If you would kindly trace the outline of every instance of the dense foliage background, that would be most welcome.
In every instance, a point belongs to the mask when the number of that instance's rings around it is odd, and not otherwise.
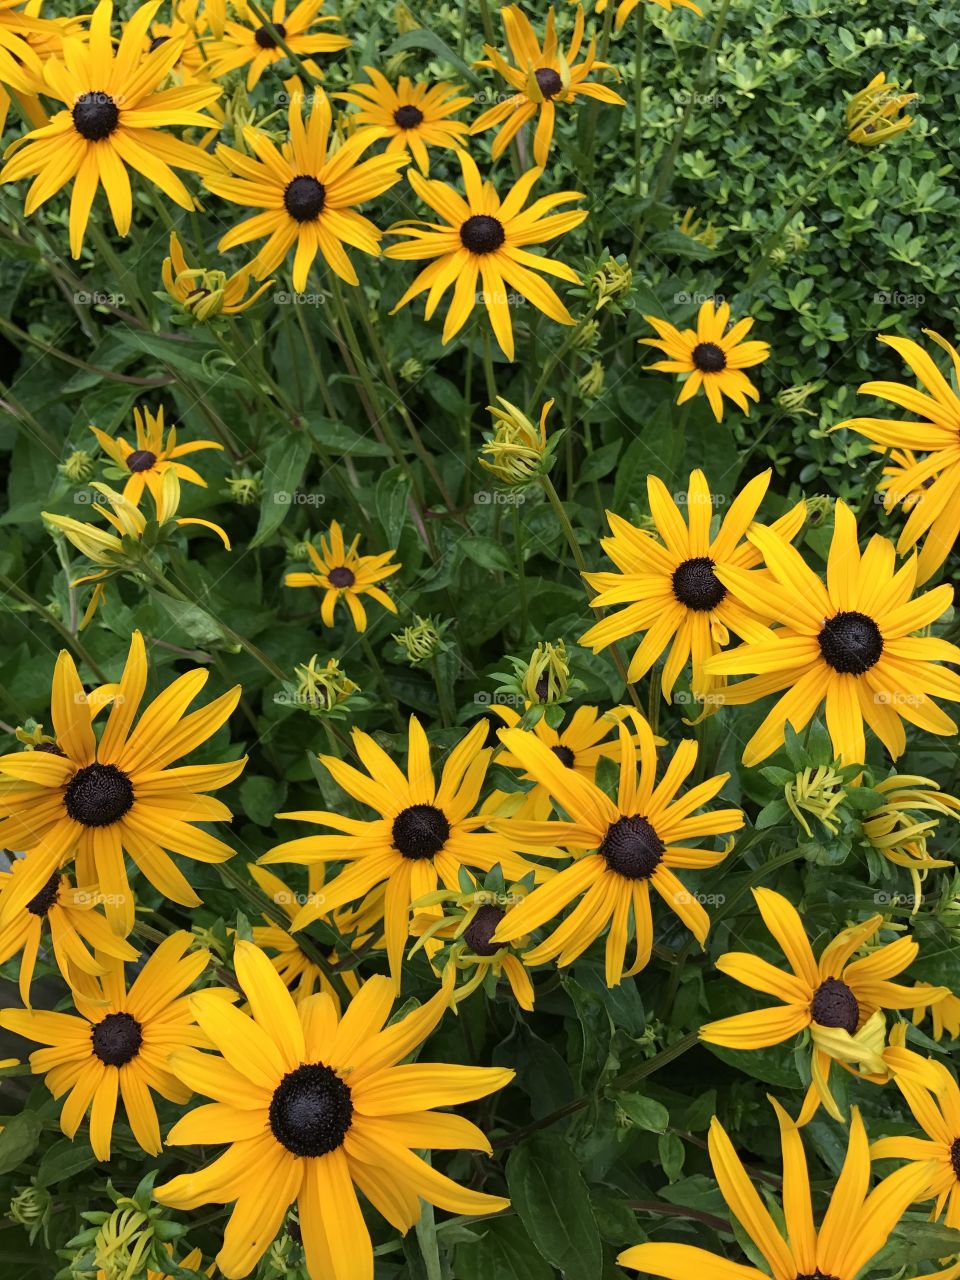
[[[954,340],[958,280],[956,163],[960,10],[943,0],[733,1],[719,47],[705,55],[716,0],[705,17],[647,6],[638,193],[635,189],[633,22],[610,45],[628,107],[570,112],[542,185],[583,192],[590,216],[557,254],[588,277],[605,256],[633,255],[631,290],[598,313],[594,341],[581,350],[531,307],[516,314],[519,360],[509,365],[485,339],[479,317],[446,349],[419,304],[387,317],[410,278],[409,263],[357,261],[368,316],[356,337],[372,368],[373,403],[322,287],[296,298],[286,270],[237,331],[173,326],[159,280],[172,218],[210,262],[236,211],[210,195],[198,219],[156,207],[140,187],[134,240],[90,239],[79,263],[68,259],[65,200],[24,221],[20,189],[0,187],[0,437],[6,505],[0,520],[0,750],[14,750],[13,728],[46,717],[55,654],[67,642],[88,680],[117,679],[134,627],[149,639],[154,690],[191,664],[209,664],[211,697],[238,681],[245,691],[238,713],[195,757],[212,761],[250,753],[248,769],[224,797],[237,815],[228,833],[238,871],[291,831],[274,813],[344,804],[344,797],[310,757],[339,745],[227,631],[241,632],[291,681],[296,664],[334,655],[367,697],[337,727],[356,724],[402,751],[398,720],[416,711],[441,749],[468,723],[487,712],[508,654],[526,657],[537,642],[564,640],[580,703],[614,705],[624,694],[614,664],[576,645],[588,620],[582,587],[553,510],[534,490],[507,502],[475,462],[494,392],[533,412],[553,396],[552,428],[565,430],[553,474],[590,569],[601,568],[605,508],[642,523],[649,472],[681,491],[695,466],[726,499],[766,465],[775,472],[764,515],[772,520],[801,496],[817,500],[802,542],[810,564],[824,557],[832,527],[829,498],[844,497],[860,514],[861,534],[900,527],[873,499],[879,463],[861,438],[828,428],[858,411],[856,386],[867,378],[902,378],[900,361],[875,338],[887,331],[918,339],[926,326]],[[775,958],[748,891],[769,862],[766,882],[799,904],[812,940],[878,908],[909,924],[908,879],[820,830],[810,840],[786,814],[745,844],[721,882],[702,877],[713,925],[705,953],[663,912],[649,969],[609,991],[599,956],[538,974],[536,1013],[524,1016],[510,997],[472,999],[435,1034],[434,1059],[513,1066],[516,1084],[474,1108],[495,1144],[495,1162],[449,1161],[450,1175],[511,1195],[513,1211],[489,1222],[440,1221],[443,1264],[457,1280],[613,1280],[617,1251],[645,1237],[690,1241],[741,1258],[704,1150],[709,1117],[718,1114],[766,1186],[778,1190],[779,1149],[765,1095],[771,1088],[795,1114],[805,1086],[792,1045],[740,1054],[687,1043],[701,1022],[743,1009],[743,989],[714,973],[715,956],[735,948]],[[85,562],[43,525],[41,510],[81,516],[93,492],[62,467],[75,450],[94,451],[88,425],[128,435],[134,405],[161,406],[186,435],[225,438],[224,453],[202,455],[209,489],[184,487],[182,512],[222,523],[234,545],[193,537],[172,560],[196,603],[178,603],[146,586],[115,580],[91,627],[76,634],[89,589],[68,586]],[[86,1209],[110,1207],[104,1183],[130,1194],[146,1170],[142,1154],[120,1124],[110,1169],[97,1166],[82,1131],[73,1144],[59,1135],[56,1106],[40,1079],[18,1073],[2,1082],[3,1113],[32,1115],[0,1135],[0,1209],[31,1182],[52,1192],[54,1208],[36,1239],[9,1218],[0,1223],[0,1257],[12,1274],[50,1280]],[[732,411],[717,425],[702,398],[678,410],[673,379],[644,371],[644,312],[687,325],[704,297],[724,297],[774,349],[754,375],[762,398],[747,420]],[[366,64],[462,81],[480,95],[493,77],[470,69],[484,39],[482,6],[436,3],[414,12],[419,28],[373,0],[342,0],[338,12],[355,45],[324,63],[328,92],[347,86]],[[385,674],[387,693],[344,613],[324,631],[312,596],[282,588],[283,572],[305,566],[301,543],[337,519],[370,555],[394,547],[404,570],[388,583],[400,617],[373,608],[367,638]],[[861,152],[845,143],[843,101],[880,70],[920,95],[915,128],[886,148]],[[738,761],[762,711],[747,706],[702,725],[703,775],[730,770],[724,798],[755,817],[778,793],[774,782]],[[184,913],[143,886],[144,926],[198,928],[225,946],[228,928],[258,913],[211,865],[190,869],[204,908]],[[922,951],[909,977],[960,988],[952,871],[932,873],[913,929]],[[960,1236],[916,1213],[892,1239],[881,1273],[911,1275],[960,1250]],[[437,668],[411,666],[391,636],[419,614],[449,623]],[[831,1185],[846,1145],[841,1129],[823,1113],[806,1129],[814,1182]],[[957,741],[912,741],[897,771],[955,782]],[[913,1131],[898,1093],[851,1081],[848,1095],[887,1133]],[[381,1223],[377,1278],[426,1277],[414,1234],[402,1243]],[[645,682],[651,719],[672,742],[689,733],[686,676],[671,707]],[[378,224],[423,215],[405,183],[379,201]],[[283,131],[283,80],[268,74],[250,98]],[[402,994],[421,997],[435,984],[421,955],[411,966]],[[189,1235],[211,1257],[221,1228],[213,1211]],[[588,287],[566,293],[578,320],[595,313]],[[16,1003],[16,959],[3,966],[3,1004]],[[456,182],[455,161],[435,151],[435,173]],[[160,1177],[171,1176],[182,1155],[163,1152]],[[939,856],[951,856],[957,840],[945,826]],[[249,503],[228,481],[253,479]],[[505,156],[494,175],[508,183],[513,163]],[[913,1046],[945,1053],[918,1030]],[[22,132],[11,112],[5,142]],[[774,759],[794,772],[808,759]],[[62,998],[52,977],[37,989]]]

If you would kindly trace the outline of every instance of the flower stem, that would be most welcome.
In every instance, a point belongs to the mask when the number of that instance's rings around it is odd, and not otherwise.
[[[358,639],[365,656],[373,671],[377,685],[387,705],[400,732],[404,730],[404,721],[397,701],[390,688],[379,661],[364,633],[358,633]]]
[[[107,675],[91,656],[84,645],[52,611],[26,592],[16,582],[0,572],[0,588],[14,596],[43,618],[48,624],[54,628],[68,646],[86,665],[101,683],[107,683]]]

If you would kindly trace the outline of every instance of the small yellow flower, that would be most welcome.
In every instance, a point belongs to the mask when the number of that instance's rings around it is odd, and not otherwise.
[[[212,44],[209,50],[212,75],[219,78],[236,69],[247,66],[246,85],[248,92],[254,88],[267,68],[287,57],[286,48],[299,57],[308,71],[318,79],[322,77],[322,71],[312,58],[312,54],[337,52],[351,45],[350,37],[317,29],[321,24],[339,21],[338,17],[319,15],[325,0],[302,0],[288,13],[286,0],[273,0],[272,8],[267,8],[266,3],[257,7],[270,16],[269,26],[262,23],[255,13],[244,5],[236,5],[238,21],[225,20],[223,39]]]
[[[272,279],[267,280],[249,297],[245,297],[250,286],[251,274],[249,266],[228,277],[224,271],[189,267],[176,233],[172,232],[170,238],[170,255],[163,260],[162,279],[168,295],[187,313],[202,322],[218,316],[239,314],[252,306],[273,283]]]
[[[643,0],[621,0],[616,12],[615,28],[618,32],[622,29],[630,15]],[[675,5],[690,10],[702,18],[703,12],[693,0],[650,0],[667,12],[672,12]]]
[[[411,665],[416,666],[431,660],[444,649],[443,634],[449,624],[432,617],[424,618],[416,614],[414,625],[406,627],[401,633],[393,635],[394,641],[404,650]]]
[[[899,94],[897,82],[887,82],[885,75],[882,71],[876,75],[867,86],[852,97],[847,106],[848,141],[867,147],[879,145],[910,128],[914,117],[898,115],[904,107],[919,96],[914,93]]]
[[[316,710],[330,711],[345,701],[353,694],[359,691],[359,686],[349,679],[342,670],[336,658],[330,658],[323,669],[317,669],[318,656],[314,653],[307,664],[300,664],[294,669],[298,682],[296,692],[297,699],[303,705]]]
[[[192,468],[179,460],[186,455],[212,449],[223,450],[223,445],[210,439],[177,444],[177,429],[171,426],[164,441],[164,409],[161,405],[155,414],[148,408],[134,408],[136,447],[121,437],[112,437],[94,426],[90,428],[103,449],[125,479],[122,496],[134,506],[138,505],[146,487],[155,500],[159,500],[165,474],[172,470],[180,480],[206,487],[206,481]]]
[[[345,546],[342,530],[338,522],[333,521],[327,535],[322,537],[319,552],[312,542],[306,546],[316,572],[291,572],[285,576],[284,585],[295,588],[308,587],[324,591],[321,607],[321,618],[324,626],[333,627],[336,606],[341,597],[345,599],[356,630],[363,633],[367,626],[367,617],[360,596],[367,595],[392,613],[397,613],[397,607],[386,592],[376,584],[400,570],[403,565],[389,563],[395,553],[393,549],[375,556],[361,556],[357,551],[360,535],[355,537],[349,548]]]
[[[474,101],[471,97],[455,96],[461,87],[441,82],[434,84],[424,81],[412,82],[408,76],[401,76],[395,89],[382,73],[368,65],[364,69],[370,83],[354,83],[348,91],[331,95],[359,107],[359,112],[347,120],[352,133],[373,140],[388,138],[387,152],[410,150],[422,174],[428,175],[430,167],[428,147],[456,149],[464,144],[468,126],[452,117]]]

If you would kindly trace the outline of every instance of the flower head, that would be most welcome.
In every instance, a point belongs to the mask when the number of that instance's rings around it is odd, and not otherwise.
[[[155,1190],[158,1201],[182,1210],[213,1202],[234,1204],[216,1263],[227,1276],[246,1277],[268,1248],[295,1200],[309,1273],[335,1280],[373,1280],[373,1253],[357,1190],[400,1232],[405,1233],[420,1219],[421,1199],[457,1214],[488,1214],[508,1207],[504,1198],[462,1188],[414,1152],[434,1146],[490,1152],[490,1145],[475,1124],[436,1109],[484,1097],[513,1079],[510,1069],[418,1063],[414,1066],[398,1066],[435,1029],[451,999],[447,984],[428,1002],[386,1027],[395,995],[390,980],[380,975],[369,979],[340,1018],[330,997],[321,993],[297,1006],[268,958],[250,942],[238,942],[235,955],[237,977],[250,1005],[250,1016],[203,992],[191,1001],[198,1022],[216,1046],[216,1056],[183,1049],[173,1055],[170,1066],[186,1086],[215,1100],[187,1114],[172,1129],[167,1140],[174,1144],[230,1144],[209,1167],[175,1177]]]
[[[189,266],[176,233],[171,231],[169,253],[162,264],[162,279],[168,295],[185,313],[200,322],[223,316],[236,315],[250,308],[272,284],[273,280],[267,280],[248,297],[251,275],[250,268],[244,268],[229,277],[224,271]]]
[[[478,458],[479,464],[492,474],[506,488],[521,490],[534,483],[550,470],[554,448],[560,436],[554,434],[548,444],[546,419],[555,401],[549,400],[542,406],[537,426],[518,408],[502,397],[497,396],[498,405],[487,406],[494,423],[493,433],[487,435]]]
[[[164,473],[172,469],[180,480],[206,487],[206,481],[193,469],[180,461],[184,456],[201,451],[224,448],[218,441],[198,440],[177,444],[177,429],[171,426],[164,441],[164,409],[161,405],[155,414],[148,408],[134,408],[136,435],[135,447],[121,437],[113,437],[94,426],[90,429],[125,481],[122,492],[125,499],[135,506],[140,502],[144,489],[148,488],[155,500],[160,498]]]
[[[559,206],[583,198],[579,192],[565,192],[543,197],[523,208],[541,169],[530,169],[517,180],[502,201],[490,180],[482,180],[475,162],[464,150],[458,154],[465,184],[463,196],[444,183],[426,179],[414,171],[408,171],[409,182],[421,199],[443,219],[441,224],[397,224],[389,233],[407,235],[407,241],[389,246],[385,256],[405,260],[431,259],[393,309],[398,310],[419,294],[429,291],[425,313],[429,321],[447,288],[454,288],[441,340],[446,343],[460,331],[478,302],[485,305],[496,339],[509,360],[514,359],[514,340],[510,309],[510,288],[559,324],[575,323],[553,289],[535,273],[539,272],[578,284],[578,273],[561,262],[529,252],[528,246],[541,244],[578,226],[588,216],[585,210],[551,213]]]
[[[462,87],[442,82],[412,81],[408,76],[401,76],[395,88],[377,68],[366,66],[364,70],[370,82],[351,84],[350,90],[332,95],[361,109],[348,120],[352,134],[364,134],[374,141],[388,139],[386,151],[409,151],[423,175],[430,174],[429,148],[457,149],[463,145],[468,129],[466,124],[454,119],[455,114],[473,102],[471,97],[456,96]]]
[[[572,39],[565,51],[559,43],[553,6],[548,11],[542,47],[530,22],[517,5],[506,5],[500,11],[512,64],[490,45],[483,46],[488,58],[477,65],[493,68],[516,91],[481,114],[470,127],[470,134],[474,135],[497,125],[501,126],[493,144],[492,155],[496,161],[526,122],[537,119],[533,148],[535,163],[541,168],[546,166],[553,137],[557,106],[565,107],[581,97],[616,105],[625,105],[623,98],[611,88],[587,79],[593,72],[606,69],[610,64],[596,60],[596,39],[592,38],[582,60],[577,62],[584,36],[584,15],[582,7],[578,5]]]
[[[249,92],[256,86],[266,69],[288,57],[288,50],[300,58],[307,71],[319,79],[323,73],[311,55],[341,51],[352,43],[348,36],[324,30],[321,25],[339,21],[336,16],[320,15],[325,0],[300,0],[288,11],[287,0],[273,0],[268,23],[263,23],[257,14],[242,4],[237,6],[237,19],[224,21],[222,38],[209,43],[210,74],[217,78],[243,67],[247,67],[246,88]]]
[[[903,108],[919,96],[915,93],[899,94],[896,82],[888,82],[882,71],[876,75],[865,88],[856,93],[847,103],[848,141],[867,147],[880,145],[910,128],[913,123],[913,117],[899,115]]]
[[[306,544],[314,572],[289,572],[284,579],[284,585],[296,588],[307,587],[322,590],[324,594],[321,606],[321,619],[325,627],[333,627],[336,607],[341,598],[345,600],[356,630],[361,633],[366,630],[367,620],[361,597],[366,595],[391,612],[396,613],[397,607],[386,592],[377,584],[401,569],[403,565],[390,562],[395,552],[391,550],[374,556],[363,556],[358,553],[360,534],[346,548],[340,524],[335,521],[330,524],[328,535],[322,536],[319,552],[312,542]]]
[[[716,420],[720,422],[723,416],[723,397],[728,396],[745,414],[749,412],[748,399],[759,401],[759,392],[743,371],[764,362],[770,355],[768,343],[753,340],[743,341],[755,322],[750,316],[740,320],[726,333],[731,308],[725,301],[716,309],[713,300],[707,299],[700,307],[696,329],[679,330],[667,321],[648,315],[643,318],[657,331],[659,338],[639,338],[639,344],[659,348],[669,358],[653,362],[648,368],[687,375],[676,404],[683,404],[703,388]]]

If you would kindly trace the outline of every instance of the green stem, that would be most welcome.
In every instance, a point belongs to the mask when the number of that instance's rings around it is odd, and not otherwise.
[[[567,335],[557,350],[546,361],[533,393],[531,401],[534,406],[539,404],[544,391],[557,366],[575,344],[586,326],[593,317],[586,313],[574,327],[568,328]]]
[[[369,642],[365,633],[357,633],[360,645],[368,662],[373,670],[376,682],[386,704],[390,710],[399,731],[403,732],[405,727],[403,718],[397,701],[391,690],[380,663]]]
[[[635,195],[638,201],[640,196],[640,179],[643,141],[642,132],[642,103],[644,87],[643,69],[646,3],[642,0],[637,11],[634,62],[634,143]],[[641,221],[639,214],[635,230],[635,244]]]
[[[19,585],[4,574],[0,573],[0,586],[28,606],[54,628],[68,646],[86,665],[101,683],[107,683],[107,676],[100,666],[96,663],[78,637],[72,633],[52,611],[22,589]]]
[[[455,722],[455,708],[451,706],[446,684],[441,677],[437,656],[435,654],[431,660],[431,668],[437,692],[442,728],[448,728]]]
[[[512,505],[512,516],[518,575],[518,589],[520,609],[520,630],[519,643],[522,648],[526,641],[528,621],[528,607],[524,549],[518,501],[514,501]],[[520,495],[511,495],[516,498]]]
[[[421,1200],[421,1214],[415,1226],[416,1234],[427,1280],[443,1280],[436,1229],[434,1207],[429,1201]]]

